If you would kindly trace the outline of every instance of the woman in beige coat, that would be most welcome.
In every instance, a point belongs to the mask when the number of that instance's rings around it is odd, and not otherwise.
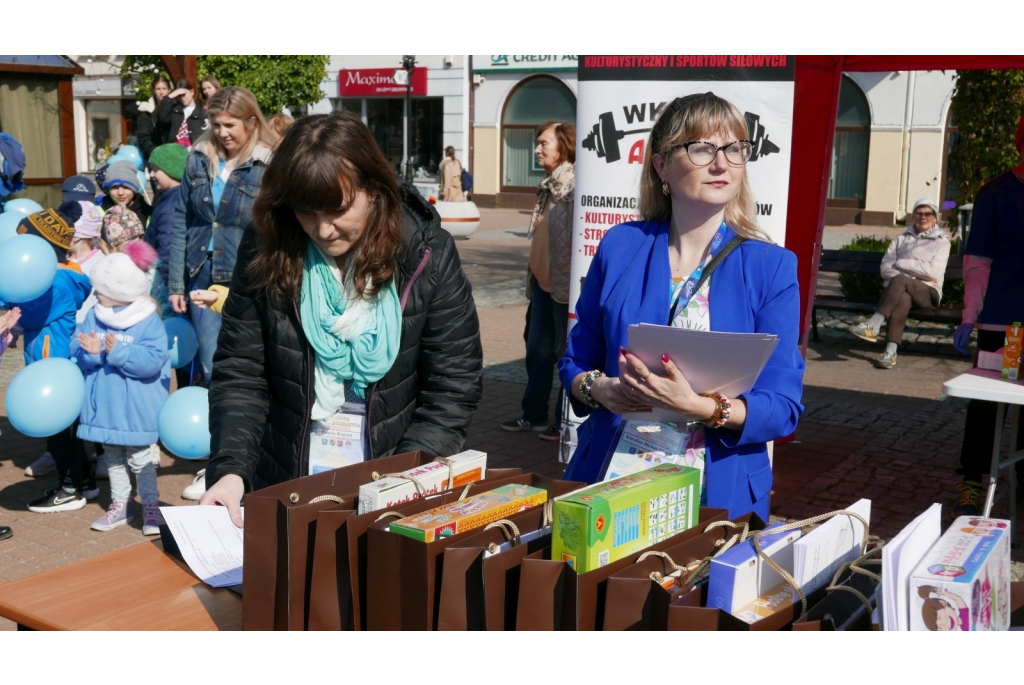
[[[944,275],[950,251],[950,238],[938,225],[938,205],[930,199],[921,199],[914,204],[913,223],[906,231],[891,241],[881,263],[880,271],[885,287],[877,310],[869,320],[847,328],[851,334],[863,340],[877,342],[877,334],[882,324],[887,322],[886,348],[874,366],[889,370],[895,364],[897,347],[901,339],[908,314],[912,308],[936,308],[941,300]]]
[[[446,159],[442,161],[439,167],[439,171],[441,178],[441,184],[439,193],[441,201],[465,201],[466,198],[462,186],[461,176],[463,170],[461,165],[455,157],[455,150],[453,146],[449,146],[445,149]]]

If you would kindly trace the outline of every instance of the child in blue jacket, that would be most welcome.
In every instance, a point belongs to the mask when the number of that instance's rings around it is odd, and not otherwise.
[[[128,466],[135,475],[144,512],[143,535],[157,535],[164,518],[160,515],[156,473],[150,447],[158,439],[157,416],[169,393],[170,367],[166,332],[149,292],[148,272],[157,261],[156,251],[146,243],[137,241],[124,245],[123,252],[108,254],[93,267],[90,278],[99,302],[77,328],[77,334],[71,345],[72,355],[85,373],[86,397],[78,430],[78,438],[103,444],[108,465],[112,502],[106,514],[90,526],[95,530],[107,531],[130,522],[131,483],[127,471]]]

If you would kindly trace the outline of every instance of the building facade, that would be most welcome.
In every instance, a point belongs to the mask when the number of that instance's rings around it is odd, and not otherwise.
[[[323,85],[324,99],[309,108],[309,113],[326,113],[341,109],[350,111],[361,117],[396,172],[404,173],[405,160],[411,159],[417,184],[430,187],[438,183],[437,170],[447,146],[454,146],[457,159],[468,169],[470,84],[466,55],[417,55],[411,82],[411,113],[406,108],[404,75],[402,55],[331,55],[327,75]],[[411,114],[411,139],[406,133]]]
[[[576,55],[472,55],[474,94],[472,103],[474,200],[479,206],[531,208],[535,205],[537,185],[544,176],[533,155],[535,133],[538,126],[549,121],[576,122],[577,60]]]
[[[947,177],[947,160],[951,143],[958,134],[950,105],[957,74],[951,71],[846,73],[842,83],[826,212],[826,225],[853,223],[890,226],[902,220],[918,198],[929,198],[948,210],[956,195],[955,181]]]
[[[74,106],[74,121],[76,136],[76,157],[78,169],[83,172],[93,172],[105,163],[116,151],[119,145],[134,142],[134,126],[139,110],[129,79],[122,79],[120,74],[125,55],[73,55],[73,59],[83,68],[84,73],[75,77],[73,84]]]

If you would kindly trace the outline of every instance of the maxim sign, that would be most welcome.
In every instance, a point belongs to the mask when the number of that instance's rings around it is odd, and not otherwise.
[[[341,69],[338,75],[339,93],[341,97],[390,95],[406,95],[406,86],[404,80],[405,70],[398,67],[393,68],[355,69]],[[411,90],[413,95],[427,95],[427,75],[428,69],[424,67],[417,67],[413,70],[411,78],[412,86]],[[395,76],[396,72],[401,72],[401,76],[396,80]]]

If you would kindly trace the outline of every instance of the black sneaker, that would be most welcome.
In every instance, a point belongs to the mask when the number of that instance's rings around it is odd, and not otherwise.
[[[5,526],[0,526],[0,540],[11,538],[13,534],[12,528]]]
[[[537,426],[533,426],[532,423],[521,418],[514,420],[505,422],[501,424],[501,428],[507,431],[513,432],[532,431],[544,431],[545,428]]]
[[[554,442],[559,442],[561,437],[561,429],[556,425],[552,425],[541,431],[538,437],[542,440]]]
[[[964,480],[957,488],[959,495],[959,500],[953,505],[952,509],[954,516],[977,516],[981,514],[980,504],[982,495],[982,488],[980,482]]]
[[[57,490],[41,498],[29,503],[28,510],[38,513],[51,513],[77,510],[83,508],[86,504],[86,498],[77,490],[69,493],[62,488],[58,488]]]
[[[95,482],[88,484],[80,491],[82,495],[87,501],[91,501],[97,498],[100,492],[99,488]],[[61,488],[57,488],[49,489],[44,492],[44,498],[54,495]]]

